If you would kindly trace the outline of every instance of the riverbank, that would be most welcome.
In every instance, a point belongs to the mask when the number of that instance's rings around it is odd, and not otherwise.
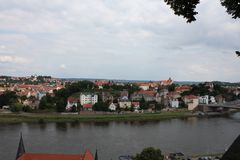
[[[181,118],[194,116],[196,116],[191,113],[186,111],[180,111],[176,112],[168,112],[152,113],[148,113],[120,114],[79,114],[81,115],[73,114],[69,114],[49,113],[26,113],[12,114],[14,113],[5,114],[1,113],[0,116],[0,123],[11,123],[32,122],[97,122],[118,121],[148,121],[166,119],[177,118]]]
[[[150,121],[166,119],[177,118],[195,117],[199,115],[198,114],[194,114],[185,110],[181,111],[164,112],[154,113],[143,113],[121,114],[86,114],[82,113],[78,115],[79,114],[70,114],[48,113],[19,113],[17,114],[13,113],[3,114],[5,113],[0,113],[0,123],[11,123],[32,122],[41,122],[39,123],[48,122],[98,122],[119,121]],[[214,114],[213,116],[220,115],[218,114]]]

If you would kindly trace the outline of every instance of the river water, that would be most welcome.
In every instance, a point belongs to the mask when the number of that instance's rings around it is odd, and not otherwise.
[[[204,118],[198,118],[194,117],[181,119],[175,119],[146,122],[119,122],[97,123],[48,123],[44,124],[32,123],[4,124],[0,124],[0,160],[14,160],[19,140],[19,135],[21,131],[24,139],[25,148],[27,152],[54,153],[64,153],[68,154],[75,153],[83,153],[86,149],[90,149],[94,153],[96,148],[98,150],[99,160],[117,160],[119,155],[132,155],[140,151],[145,147],[151,146],[160,148],[164,153],[175,152],[182,152],[188,155],[224,152],[238,135],[240,134],[240,113],[236,113],[226,117]]]

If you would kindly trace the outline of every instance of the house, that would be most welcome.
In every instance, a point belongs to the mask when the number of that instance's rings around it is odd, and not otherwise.
[[[145,90],[143,91],[149,90],[150,86],[149,83],[140,83],[136,84],[138,85],[140,89]]]
[[[88,104],[92,104],[93,105],[98,102],[98,95],[94,93],[81,93],[80,96],[80,103],[81,105]]]
[[[93,109],[93,104],[83,104],[83,110],[88,111],[92,111]]]
[[[131,108],[131,103],[132,105],[131,101],[123,100],[125,101],[119,101],[119,107],[123,109],[127,108]]]
[[[144,100],[148,102],[153,101],[157,100],[156,99],[156,92],[154,91],[148,91],[142,90],[137,92],[136,92],[131,95],[131,100],[134,101],[138,101],[142,100],[143,97],[144,99]]]
[[[134,111],[136,111],[140,109],[140,102],[132,102],[132,105],[134,109]]]
[[[124,90],[120,92],[120,100],[128,100],[129,94],[127,90]]]
[[[97,80],[96,82],[95,80],[95,85],[97,85],[99,89],[103,89],[103,86],[106,85],[111,85],[111,82],[107,80]]]
[[[72,109],[73,106],[77,107],[78,105],[79,100],[78,99],[73,97],[69,97],[67,100],[66,110],[68,111]]]
[[[210,96],[209,101],[210,104],[216,104],[216,101],[214,96]]]
[[[209,97],[210,96],[207,95],[199,97],[199,104],[209,104]]]
[[[181,86],[177,86],[175,89],[176,92],[181,93],[188,91],[189,91],[193,88],[192,87],[187,85],[183,85]]]
[[[196,109],[199,104],[199,97],[197,96],[191,95],[187,95],[189,96],[184,96],[183,99],[184,102],[187,106],[189,111],[192,111]]]
[[[102,92],[102,101],[104,102],[109,101],[113,101],[114,99],[113,95],[109,92]]]
[[[214,98],[216,99],[216,103],[221,104],[221,103],[225,103],[225,99],[222,95],[218,95]]]
[[[174,81],[170,78],[167,80],[162,80],[159,82],[160,86],[170,86],[173,82]]]
[[[178,99],[171,99],[169,102],[170,107],[173,108],[179,108],[179,103]]]
[[[31,153],[27,153],[25,150],[24,144],[22,136],[21,135],[17,153],[16,160],[91,160],[98,159],[98,155],[96,150],[95,157],[95,159],[92,153],[88,150],[83,154],[55,154]]]
[[[117,107],[117,104],[113,103],[112,102],[109,106],[109,110],[112,111],[116,111]]]

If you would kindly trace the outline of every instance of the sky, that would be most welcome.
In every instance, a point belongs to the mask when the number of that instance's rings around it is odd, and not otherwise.
[[[240,82],[240,59],[235,55],[235,51],[240,49],[240,19],[233,19],[226,13],[226,9],[222,7],[219,0],[202,0],[196,9],[199,13],[196,17],[197,21],[190,23],[186,23],[186,19],[175,15],[168,5],[166,5],[163,0],[0,0],[0,75],[20,76],[39,75],[50,75],[54,77],[65,78],[95,78],[141,80],[159,80],[171,78],[178,81],[210,81],[217,80],[221,81]]]

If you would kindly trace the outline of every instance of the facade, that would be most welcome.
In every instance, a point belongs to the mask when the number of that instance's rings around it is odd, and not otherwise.
[[[77,107],[78,105],[78,99],[77,99],[73,97],[69,97],[67,101],[66,110],[68,111],[69,109],[70,111],[73,106]]]
[[[98,102],[98,95],[93,93],[81,93],[80,96],[80,103],[81,105],[88,104],[92,104],[93,105]]]
[[[109,101],[113,101],[114,99],[113,95],[109,92],[102,92],[102,101],[104,102]]]
[[[210,96],[207,95],[199,97],[199,104],[209,104],[209,97]]]
[[[119,107],[123,109],[127,108],[131,108],[131,103],[132,105],[131,101],[119,101]]]
[[[86,111],[92,111],[93,109],[93,105],[91,104],[83,104],[83,109]]]
[[[178,99],[171,99],[169,102],[171,108],[179,108],[179,103]]]
[[[191,95],[187,95],[189,96],[185,96],[183,99],[184,102],[187,106],[189,111],[192,111],[196,109],[199,104],[199,97],[197,96]]]
[[[111,103],[109,106],[109,110],[112,111],[116,111],[117,107],[117,104]]]

